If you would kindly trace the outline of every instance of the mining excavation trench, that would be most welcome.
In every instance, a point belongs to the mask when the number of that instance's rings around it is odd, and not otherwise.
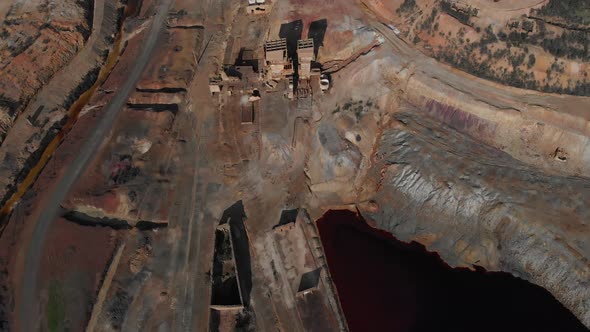
[[[89,89],[82,93],[78,99],[69,107],[67,114],[67,121],[56,135],[45,148],[42,154],[37,162],[18,186],[16,191],[9,199],[0,210],[0,236],[14,207],[33,184],[56,150],[60,145],[66,136],[75,124],[81,111],[88,103],[97,89],[104,83],[118,61],[121,50],[123,31],[123,24],[121,27],[116,37],[111,51],[108,56],[104,66],[101,69],[95,82]],[[127,18],[136,11],[126,11],[124,18]],[[140,0],[130,1],[132,4]]]
[[[356,213],[346,210],[327,211],[317,223],[325,250],[329,269],[337,289],[350,331],[388,331],[411,332],[448,331],[548,331],[588,331],[581,322],[546,290],[540,287],[506,273],[488,272],[475,266],[475,271],[464,268],[451,268],[434,253],[426,251],[424,247],[414,242],[405,243],[396,239],[388,233],[372,228]]]

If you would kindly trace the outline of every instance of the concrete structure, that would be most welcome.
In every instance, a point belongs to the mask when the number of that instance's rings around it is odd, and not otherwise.
[[[209,331],[214,332],[232,332],[236,330],[236,326],[238,321],[238,317],[245,311],[245,307],[243,305],[225,306],[212,305],[210,308],[210,322]]]
[[[248,13],[253,14],[262,14],[266,13],[269,8],[269,7],[265,0],[248,0],[248,5],[247,9]]]
[[[228,82],[230,88],[237,85],[242,88],[251,89],[260,79],[259,67],[260,67],[259,61],[256,57],[255,51],[247,48],[241,47],[241,38],[229,38],[224,58],[223,72],[221,74],[221,78],[224,82]]]
[[[276,262],[279,273],[283,274],[282,279],[285,283],[286,293],[293,297],[298,314],[305,331],[346,331],[347,327],[332,284],[324,257],[323,249],[314,224],[304,209],[282,211],[280,223],[273,228],[273,238],[278,256]]]
[[[287,54],[287,42],[286,38],[281,38],[283,39],[268,41],[266,42],[264,47],[265,53],[265,63],[267,67],[267,71],[271,79],[274,78],[283,78],[286,76],[293,74],[293,68],[292,63]]]
[[[314,48],[314,44],[313,39],[306,39],[304,40],[298,40],[297,44],[298,66],[298,75],[300,79],[309,79],[311,75],[311,64],[315,59]]]
[[[252,124],[254,121],[254,114],[255,104],[258,104],[258,101],[250,102],[250,101],[241,106],[241,124]]]
[[[212,289],[211,306],[243,306],[244,304],[238,273],[233,240],[231,236],[230,225],[227,223],[218,226],[215,232],[215,246],[211,279]]]
[[[312,88],[311,81],[309,77],[305,78],[300,78],[295,92],[297,98],[307,98],[311,96],[313,91],[312,92]]]

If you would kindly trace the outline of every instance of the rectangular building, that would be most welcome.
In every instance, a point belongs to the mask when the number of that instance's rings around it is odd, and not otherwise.
[[[297,44],[298,66],[299,79],[309,79],[311,75],[311,64],[315,59],[314,48],[314,44],[313,39],[307,39],[303,40],[298,40]]]
[[[265,54],[265,63],[271,78],[282,78],[289,75],[293,73],[292,66],[290,59],[288,59],[287,50],[287,42],[286,38],[282,38],[277,40],[267,41],[264,46]]]

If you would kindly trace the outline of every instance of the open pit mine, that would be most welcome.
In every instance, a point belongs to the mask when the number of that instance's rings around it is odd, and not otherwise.
[[[590,332],[590,10],[587,0],[83,0],[0,0],[0,331],[98,331],[463,332]]]

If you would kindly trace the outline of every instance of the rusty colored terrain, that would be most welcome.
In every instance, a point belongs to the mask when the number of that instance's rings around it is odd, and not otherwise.
[[[0,329],[115,331],[119,330],[200,331],[345,331],[349,330],[314,221],[333,208],[357,211],[372,225],[403,241],[414,241],[437,253],[449,266],[506,272],[546,289],[586,326],[590,326],[589,248],[590,151],[589,98],[521,89],[473,76],[432,58],[457,41],[462,28],[474,44],[484,37],[485,27],[492,25],[494,35],[512,29],[505,24],[546,2],[522,0],[518,6],[505,2],[473,1],[480,11],[467,29],[442,12],[433,1],[415,0],[416,12],[398,9],[404,1],[328,1],[312,5],[302,0],[268,1],[255,15],[245,1],[155,0],[92,0],[92,21],[79,2],[53,1],[51,6],[28,7],[16,0],[4,20],[6,52],[0,70],[24,71],[41,64],[52,73],[17,81],[27,87],[15,89],[11,80],[0,87],[8,123],[0,152],[0,193],[4,214],[0,226]],[[331,89],[321,92],[317,75],[289,100],[288,79],[271,82],[265,79],[264,42],[286,37],[291,53],[298,39],[314,39],[315,67],[330,75]],[[585,60],[560,58],[570,69],[579,63],[580,74],[567,71],[552,74],[550,86],[584,83]],[[531,68],[513,65],[543,81],[547,64],[540,48],[528,47],[538,60]],[[35,41],[24,51],[11,56],[7,45],[25,45],[28,40]],[[424,21],[431,17],[438,30],[433,37]],[[38,51],[46,47],[65,56]],[[498,41],[492,48],[503,48],[506,43]],[[54,37],[44,45],[44,33]],[[395,24],[400,34],[384,24]],[[153,54],[144,52],[154,42]],[[241,73],[232,77],[230,66]],[[556,33],[568,28],[552,26]],[[500,62],[489,65],[500,71]],[[254,116],[242,121],[249,110]]]
[[[3,18],[1,29],[0,54],[0,99],[1,103],[0,138],[2,142],[19,114],[38,90],[48,83],[55,73],[65,66],[82,47],[89,36],[92,27],[93,5],[91,1],[80,2],[71,0],[49,3],[45,1],[16,2]]]

